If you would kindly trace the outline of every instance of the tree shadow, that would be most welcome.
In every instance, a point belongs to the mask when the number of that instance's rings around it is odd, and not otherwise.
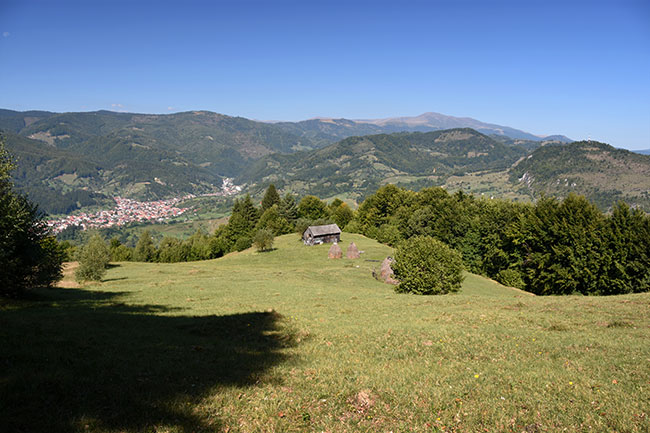
[[[156,425],[174,426],[177,431],[217,430],[219,423],[209,422],[192,411],[194,404],[209,395],[231,386],[247,386],[270,380],[267,369],[288,359],[283,350],[293,345],[296,340],[288,322],[275,312],[253,312],[221,316],[198,317],[157,315],[171,310],[160,305],[130,306],[120,302],[121,294],[70,289],[42,292],[39,300],[19,307],[0,309],[0,423],[4,432],[107,430],[144,430]]]

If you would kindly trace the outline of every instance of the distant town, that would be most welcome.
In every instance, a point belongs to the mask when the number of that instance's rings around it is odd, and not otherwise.
[[[136,222],[163,222],[186,213],[190,208],[176,206],[184,201],[203,196],[232,196],[242,191],[242,186],[233,185],[232,179],[224,178],[220,192],[199,195],[191,194],[179,197],[163,200],[143,202],[121,197],[114,197],[116,208],[90,213],[83,212],[76,215],[70,215],[64,218],[53,220],[48,220],[47,224],[53,234],[59,233],[67,228],[75,226],[80,227],[84,230],[92,228],[106,228],[125,225]]]

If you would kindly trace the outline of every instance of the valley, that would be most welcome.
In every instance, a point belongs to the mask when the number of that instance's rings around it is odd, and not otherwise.
[[[321,118],[298,122],[266,123],[204,111],[157,115],[103,111],[83,113],[18,112],[0,109],[0,129],[9,149],[18,158],[18,168],[14,174],[16,185],[48,214],[65,215],[110,208],[115,196],[141,201],[157,201],[190,195],[223,194],[224,179],[231,179],[246,192],[258,197],[271,182],[283,191],[298,195],[313,194],[322,197],[343,197],[356,205],[383,184],[392,183],[414,190],[434,186],[442,186],[453,192],[459,190],[481,196],[527,201],[535,200],[543,194],[563,197],[572,192],[585,195],[604,211],[620,200],[648,211],[650,207],[649,157],[595,142],[568,143],[570,139],[559,135],[538,137],[513,128],[432,113],[410,118],[359,120]]]

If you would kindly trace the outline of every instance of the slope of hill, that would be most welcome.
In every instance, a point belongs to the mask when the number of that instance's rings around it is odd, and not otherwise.
[[[311,148],[321,148],[345,138],[353,136],[359,136],[384,133],[384,128],[376,125],[361,123],[346,119],[336,119],[319,118],[296,122],[280,122],[273,124],[287,132],[304,137],[311,142]]]
[[[402,132],[428,132],[438,130],[461,128],[471,128],[487,135],[491,135],[508,140],[528,141],[533,143],[545,141],[569,142],[573,140],[561,135],[554,135],[545,137],[539,136],[509,127],[486,123],[470,118],[461,118],[435,113],[425,113],[419,116],[378,119],[352,120],[346,119],[317,118],[299,122],[278,122],[274,124],[285,131],[305,138],[311,141],[312,148],[323,147],[350,136],[358,136],[374,134]]]
[[[584,151],[585,143],[557,147],[567,138],[562,136],[537,137],[512,128],[432,113],[416,117],[358,121],[343,119],[314,119],[301,122],[266,123],[204,111],[154,115],[102,111],[82,113],[20,112],[0,109],[0,129],[4,130],[9,149],[20,158],[16,179],[18,187],[27,193],[48,212],[61,213],[100,202],[112,194],[141,199],[154,199],[172,195],[218,191],[223,176],[236,178],[252,187],[253,192],[273,182],[279,187],[298,193],[310,193],[325,197],[335,194],[350,194],[359,198],[387,181],[416,189],[425,186],[440,185],[455,189],[521,199],[543,193],[562,196],[571,191],[584,194],[605,209],[620,198],[649,210],[647,157],[597,143],[589,143],[589,151]],[[468,124],[488,132],[489,136],[468,128],[441,130],[444,126]],[[534,150],[534,154],[511,169],[511,165]],[[381,132],[419,129],[430,132]]]
[[[19,157],[19,172],[16,176],[17,187],[28,193],[47,212],[58,213],[94,203],[94,199],[56,201],[58,196],[74,192],[75,196],[121,195],[142,199],[152,199],[183,193],[215,192],[222,183],[222,176],[233,176],[238,174],[254,160],[274,152],[291,152],[294,148],[311,147],[310,141],[268,124],[202,111],[160,115],[145,115],[104,111],[80,113],[17,112],[9,110],[0,110],[0,126],[5,132],[8,148]]]
[[[53,214],[68,213],[76,209],[106,202],[112,195],[122,195],[150,199],[154,199],[183,194],[215,191],[214,185],[221,185],[221,179],[204,168],[191,163],[173,152],[148,149],[143,147],[135,147],[123,140],[104,141],[94,138],[88,142],[96,149],[90,156],[69,148],[61,149],[36,140],[6,132],[2,134],[7,147],[17,160],[17,168],[12,174],[19,190],[25,193],[46,212]]]
[[[650,294],[598,297],[535,297],[468,273],[459,294],[440,296],[415,296],[395,293],[392,286],[376,281],[371,273],[393,249],[359,235],[343,233],[342,247],[353,241],[364,253],[361,260],[328,260],[328,245],[302,246],[295,234],[277,237],[274,251],[261,253],[250,250],[209,261],[171,264],[123,263],[110,268],[104,281],[79,288],[70,276],[68,289],[39,289],[29,298],[0,308],[3,365],[1,389],[3,432],[140,432],[156,430],[179,432],[315,432],[463,431],[570,432],[592,431],[647,432],[647,391],[650,326]]]
[[[130,143],[133,147],[146,148],[156,151],[168,151],[181,154],[192,163],[202,164],[214,174],[232,176],[245,165],[247,160],[255,159],[273,152],[290,152],[296,147],[310,144],[305,139],[283,131],[275,126],[238,117],[232,117],[205,111],[199,111],[160,115],[150,115],[99,111],[97,112],[56,114],[32,123],[16,132],[21,135],[48,143],[59,148],[65,148],[89,156],[97,152],[97,142],[109,145],[121,142]]]
[[[467,172],[506,170],[519,158],[527,154],[525,149],[515,146],[507,146],[471,129],[466,128],[441,131],[386,134],[348,138],[322,149],[291,155],[270,155],[260,160],[237,179],[241,182],[262,185],[273,182],[278,186],[302,193],[308,192],[323,196],[347,192],[362,196],[378,187],[382,182],[405,183],[427,178],[429,184],[444,184],[445,179],[453,174],[463,174]]]
[[[572,192],[584,195],[595,203],[602,209],[608,209],[619,200],[624,200],[629,204],[650,211],[650,156],[637,154],[626,150],[618,149],[606,144],[592,141],[584,141],[563,145],[551,145],[538,148],[528,157],[513,167],[510,173],[510,179],[513,184],[522,184],[527,186],[534,196],[544,194],[563,197]]]

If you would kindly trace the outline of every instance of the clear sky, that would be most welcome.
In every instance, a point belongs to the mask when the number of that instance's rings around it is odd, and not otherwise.
[[[200,109],[264,120],[300,120],[313,117],[369,118],[418,115],[429,110],[509,126],[538,134],[563,134],[575,139],[591,138],[629,149],[650,148],[650,0],[531,1],[378,1],[199,1],[0,0],[0,107],[18,110],[82,111],[99,110],[162,113]]]

